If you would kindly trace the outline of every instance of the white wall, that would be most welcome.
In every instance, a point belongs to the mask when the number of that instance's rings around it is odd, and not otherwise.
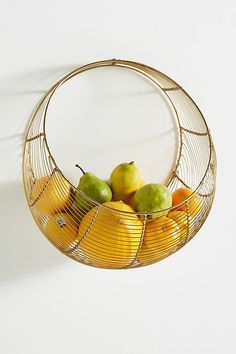
[[[43,0],[39,2],[10,0],[2,2],[0,28],[1,43],[0,94],[0,218],[1,222],[0,239],[0,352],[6,354],[70,353],[99,354],[173,354],[232,354],[236,352],[235,337],[235,217],[234,202],[236,197],[234,188],[235,156],[235,39],[236,31],[235,20],[236,12],[235,1],[148,1],[143,2],[111,1],[88,2],[82,1],[50,2]],[[172,77],[188,91],[200,106],[211,129],[216,146],[218,158],[217,194],[211,214],[196,238],[176,254],[155,265],[128,271],[106,271],[83,266],[62,255],[50,245],[36,227],[26,204],[22,188],[21,165],[23,137],[31,111],[42,94],[54,81],[73,68],[89,62],[113,57],[139,61],[157,68]]]

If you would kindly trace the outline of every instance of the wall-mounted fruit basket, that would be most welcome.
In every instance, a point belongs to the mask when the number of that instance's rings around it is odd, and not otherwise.
[[[213,202],[215,190],[216,166],[216,156],[210,133],[204,117],[198,107],[185,91],[174,81],[162,73],[146,65],[125,60],[112,59],[88,64],[77,69],[65,76],[50,89],[41,100],[32,117],[25,141],[23,163],[23,174],[25,191],[29,207],[39,228],[53,245],[66,255],[82,263],[97,267],[117,269],[138,267],[157,262],[177,251],[193,238],[207,218]],[[125,203],[120,202],[100,203],[76,188],[64,175],[51,153],[45,125],[48,108],[51,99],[56,90],[67,81],[85,71],[104,66],[117,66],[132,70],[152,81],[156,87],[165,97],[175,115],[178,131],[178,148],[175,166],[168,179],[165,183],[172,195],[172,206],[163,210],[148,212],[137,212]]]

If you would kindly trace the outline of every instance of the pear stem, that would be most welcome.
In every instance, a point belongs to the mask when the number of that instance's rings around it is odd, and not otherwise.
[[[133,165],[134,163],[134,161],[131,161],[129,164],[129,165]]]
[[[84,176],[85,172],[82,167],[77,164],[76,163],[75,167],[78,167],[81,171],[83,174]]]

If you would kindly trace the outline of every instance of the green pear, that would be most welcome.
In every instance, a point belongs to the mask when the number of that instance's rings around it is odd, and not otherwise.
[[[128,163],[122,163],[115,167],[111,174],[109,183],[113,194],[113,201],[119,201],[121,200],[127,202],[134,192],[135,193],[144,183],[142,177],[138,168],[134,163],[134,161]]]
[[[135,193],[134,201],[135,209],[139,212],[143,212],[150,213],[149,218],[154,218],[162,216],[167,215],[168,211],[161,211],[172,206],[172,197],[171,193],[165,185],[159,184],[151,183],[145,185]]]
[[[88,196],[96,201],[100,203],[108,202],[111,201],[112,197],[112,192],[108,184],[90,172],[86,172],[78,165],[75,166],[77,167],[82,171],[83,175],[80,179],[77,189],[81,191]],[[87,211],[91,209],[94,205],[88,201],[84,201],[86,200],[81,196],[81,194],[77,192],[75,196],[75,200],[79,208],[87,212]]]

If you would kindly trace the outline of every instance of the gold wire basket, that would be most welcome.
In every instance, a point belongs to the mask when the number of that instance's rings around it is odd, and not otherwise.
[[[68,74],[55,84],[42,98],[33,115],[28,129],[24,146],[23,167],[23,175],[26,198],[33,216],[39,228],[53,245],[66,255],[79,262],[89,265],[102,268],[121,269],[134,268],[157,262],[177,251],[192,239],[207,218],[213,202],[215,191],[216,169],[216,156],[210,132],[201,111],[187,93],[174,81],[162,73],[146,65],[126,60],[111,59],[88,64],[77,69]],[[178,131],[178,148],[175,166],[166,184],[171,192],[182,187],[190,188],[194,192],[177,206],[159,212],[160,216],[183,210],[178,216],[178,233],[173,228],[173,224],[168,224],[169,218],[158,217],[153,221],[148,219],[153,216],[148,213],[128,212],[108,207],[95,201],[76,188],[64,175],[58,166],[50,151],[45,126],[48,108],[51,99],[56,90],[67,81],[85,71],[104,66],[116,66],[125,68],[135,71],[154,83],[158,89],[164,94],[175,115]],[[75,192],[79,205],[75,203]]]

